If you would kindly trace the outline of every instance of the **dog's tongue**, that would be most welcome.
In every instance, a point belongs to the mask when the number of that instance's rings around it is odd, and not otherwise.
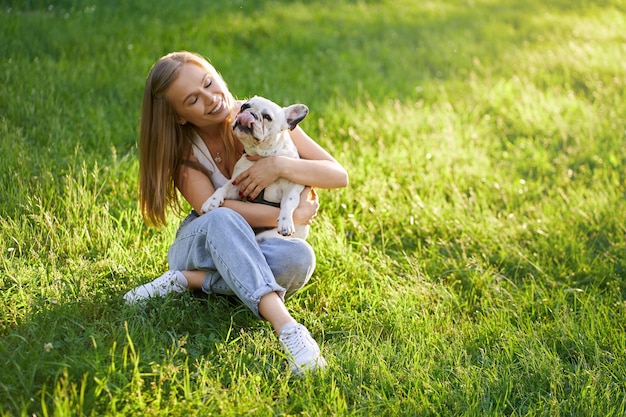
[[[246,127],[251,128],[253,123],[255,122],[255,119],[250,112],[245,111],[240,113],[236,116],[236,121],[240,124]]]

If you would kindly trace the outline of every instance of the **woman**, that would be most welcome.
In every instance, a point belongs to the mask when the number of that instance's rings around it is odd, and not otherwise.
[[[315,256],[310,246],[304,240],[276,238],[260,243],[255,242],[254,228],[277,227],[278,207],[228,199],[221,207],[203,215],[201,207],[214,191],[230,179],[235,163],[243,155],[243,146],[232,134],[231,122],[243,103],[234,99],[218,72],[202,56],[184,51],[168,54],[157,61],[148,75],[143,97],[139,147],[140,159],[140,202],[143,216],[147,223],[157,226],[164,226],[167,206],[180,206],[177,189],[194,210],[180,225],[174,242],[168,252],[168,260],[171,270],[153,281],[129,291],[124,297],[129,304],[149,298],[192,289],[202,289],[206,293],[235,295],[258,317],[270,322],[288,356],[293,373],[324,367],[326,363],[317,345],[305,327],[294,320],[284,305],[285,298],[304,286],[310,278],[315,266]],[[345,187],[348,181],[347,173],[340,164],[298,127],[290,133],[302,159],[278,157],[255,158],[256,162],[251,168],[234,179],[243,199],[254,200],[268,184],[283,176],[294,182],[308,185],[294,214],[295,224],[309,224],[316,215],[319,204],[312,187],[329,188]]]

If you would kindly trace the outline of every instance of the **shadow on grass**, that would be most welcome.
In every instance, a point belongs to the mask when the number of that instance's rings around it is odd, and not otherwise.
[[[177,395],[184,385],[183,374],[193,382],[198,377],[198,369],[209,367],[216,370],[224,386],[228,386],[232,377],[242,369],[229,369],[228,347],[233,346],[233,351],[245,356],[245,348],[238,345],[243,333],[256,333],[261,323],[233,298],[185,294],[181,296],[150,300],[143,306],[125,306],[121,297],[74,301],[37,301],[30,306],[34,312],[16,326],[2,326],[3,341],[0,345],[0,401],[3,411],[10,415],[35,414],[53,410],[64,402],[86,414],[110,411],[107,404],[114,399],[118,411],[123,409],[125,401],[135,401],[129,391],[143,387],[146,397]]]

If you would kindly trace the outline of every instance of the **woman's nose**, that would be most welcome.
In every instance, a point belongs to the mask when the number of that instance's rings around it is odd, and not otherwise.
[[[216,101],[217,100],[215,95],[209,92],[204,92],[205,99],[205,103],[209,105],[214,104]]]

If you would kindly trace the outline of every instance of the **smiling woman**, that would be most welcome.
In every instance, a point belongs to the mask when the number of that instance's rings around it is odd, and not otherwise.
[[[181,172],[182,163],[190,160],[189,145],[202,129],[207,137],[218,138],[207,143],[222,160],[222,155],[227,161],[224,169],[226,177],[231,172],[241,148],[228,131],[228,123],[230,112],[234,107],[234,100],[217,71],[203,59],[193,54],[181,53],[169,55],[158,62],[149,73],[144,92],[140,136],[140,200],[143,214],[148,222],[158,225],[164,224],[167,204],[178,203],[178,194],[175,187],[175,174],[183,176],[186,171]],[[211,114],[215,110],[220,110],[218,114]],[[197,124],[198,130],[192,127]]]
[[[220,78],[215,78],[210,75],[205,67],[193,65],[186,65],[181,68],[178,76],[166,92],[166,97],[172,104],[179,117],[178,123],[185,125],[188,122],[192,123],[198,127],[205,127],[212,125],[218,125],[224,118],[218,114],[228,109],[224,104],[226,91],[226,87]],[[201,120],[206,116],[213,116],[218,115],[214,120],[210,118],[205,121]],[[185,94],[181,101],[180,95],[182,91]]]
[[[279,208],[242,201],[229,201],[224,207],[203,214],[200,206],[231,177],[234,165],[243,153],[243,146],[233,135],[231,121],[239,108],[217,71],[203,57],[187,52],[176,52],[164,56],[152,67],[145,86],[140,137],[141,206],[147,220],[163,221],[167,197],[176,196],[176,188],[195,210],[183,221],[167,256],[171,270],[155,280],[129,291],[124,297],[128,303],[136,303],[154,297],[183,292],[188,289],[200,289],[209,294],[235,295],[257,316],[270,322],[285,349],[294,373],[317,369],[326,365],[319,348],[305,327],[295,321],[284,305],[285,297],[293,294],[309,281],[315,265],[315,255],[305,240],[272,238],[258,244],[252,227],[276,226]],[[308,161],[286,157],[266,157],[263,163],[256,161],[254,175],[249,168],[237,176],[240,194],[252,200],[268,185],[281,177],[311,185],[332,184],[344,187],[347,183],[346,171],[333,158],[302,131],[293,131],[293,139],[300,155]],[[318,202],[307,198],[309,191],[309,187],[302,194],[294,220],[305,226],[317,213]],[[274,161],[288,161],[289,170],[277,171]],[[219,153],[226,150],[224,158]],[[199,164],[205,169],[196,169]]]

